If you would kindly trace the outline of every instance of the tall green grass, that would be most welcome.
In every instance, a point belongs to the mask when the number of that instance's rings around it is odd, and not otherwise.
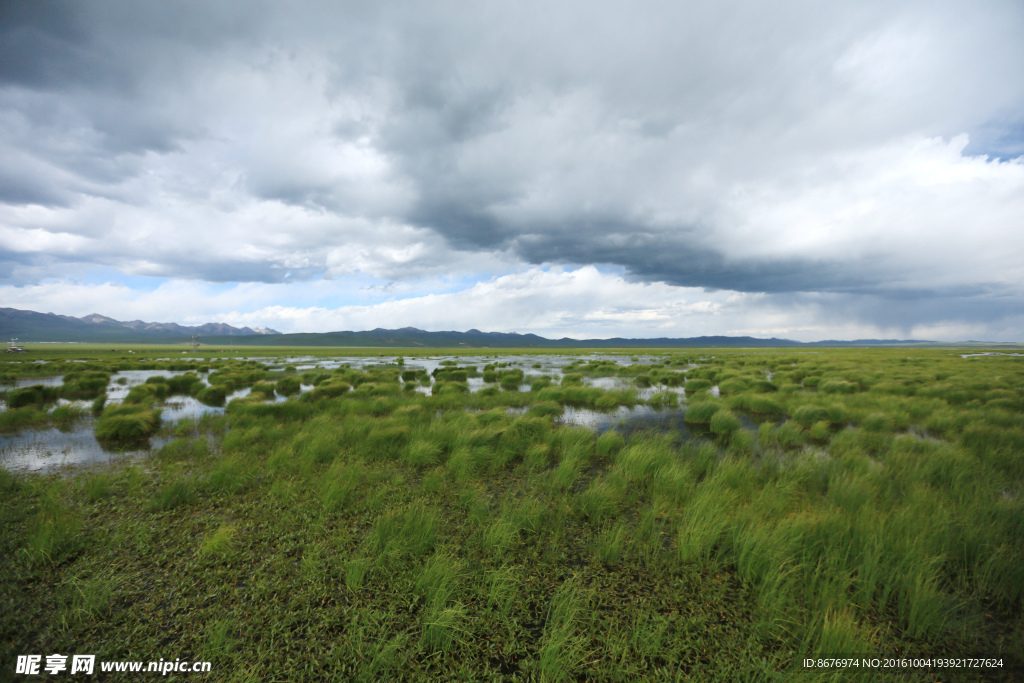
[[[222,561],[228,559],[233,555],[237,530],[233,524],[224,524],[201,540],[199,548],[199,555],[205,559]]]
[[[71,578],[65,594],[65,609],[61,619],[61,626],[65,630],[78,626],[93,623],[100,623],[112,613],[115,584],[113,577],[103,573],[90,575],[78,575]]]
[[[37,510],[28,524],[24,544],[20,551],[21,556],[30,566],[51,565],[62,563],[77,554],[84,546],[86,542],[81,517],[67,504],[61,500],[58,486],[42,490]]]
[[[439,519],[434,511],[421,505],[415,505],[408,508],[384,513],[377,521],[370,542],[370,547],[378,556],[394,556],[399,558],[411,555],[420,555],[432,549],[439,535]]]
[[[569,579],[560,585],[552,597],[549,605],[545,628],[538,655],[538,666],[542,680],[563,681],[572,679],[588,655],[586,634],[582,632],[585,613],[589,604],[589,592],[584,588],[580,587],[575,579]]]

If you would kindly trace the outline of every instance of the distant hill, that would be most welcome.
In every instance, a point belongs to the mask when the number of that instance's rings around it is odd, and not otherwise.
[[[451,331],[432,332],[408,327],[392,330],[378,328],[370,331],[348,331],[317,333],[284,334],[270,338],[219,339],[215,338],[203,339],[207,344],[230,342],[236,345],[264,345],[362,347],[485,348],[657,348],[680,347],[698,348],[717,347],[761,347],[765,348],[798,347],[801,343],[789,340],[718,336],[686,338],[634,338],[590,339],[582,340],[565,337],[560,339],[549,339],[533,334],[486,332],[472,329],[465,332]]]
[[[210,323],[193,327],[169,323],[135,321],[123,322],[98,314],[92,314],[79,318],[61,315],[8,308],[0,308],[0,341],[16,337],[22,342],[55,341],[108,342],[145,342],[178,341],[193,335],[227,337],[278,335],[274,330],[244,327],[239,329],[223,323]]]
[[[549,339],[533,334],[486,332],[472,329],[465,332],[451,331],[430,332],[410,327],[392,330],[380,328],[368,331],[347,331],[320,333],[283,334],[272,337],[219,338],[215,337],[203,338],[203,342],[211,344],[231,343],[237,346],[273,345],[278,346],[367,347],[402,348],[418,347],[427,348],[549,348],[553,349],[576,348],[771,348],[898,346],[923,346],[937,343],[917,340],[864,340],[803,343],[787,339],[719,336],[707,336],[684,338],[644,338],[578,339],[569,338]]]
[[[179,325],[175,323],[123,322],[96,313],[81,318],[0,307],[0,342],[16,337],[23,343],[52,341],[181,343],[198,334],[201,343],[209,345],[262,346],[365,347],[401,348],[635,348],[777,348],[933,346],[1011,346],[1007,344],[979,342],[944,343],[921,340],[867,339],[850,341],[830,340],[806,343],[776,338],[709,336],[682,338],[665,338],[549,339],[533,334],[486,332],[474,329],[466,331],[426,331],[411,327],[357,331],[282,334],[272,329],[243,327],[239,329],[223,323],[210,323],[193,327]]]

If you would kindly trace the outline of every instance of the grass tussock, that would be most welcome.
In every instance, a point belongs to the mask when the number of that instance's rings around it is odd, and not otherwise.
[[[434,511],[422,506],[414,506],[409,508],[385,513],[377,522],[370,543],[371,549],[379,556],[391,555],[401,557],[408,555],[421,555],[433,548],[439,532],[439,521]]]
[[[9,391],[5,397],[5,401],[9,409],[14,409],[23,408],[31,406],[41,407],[54,402],[59,398],[60,392],[57,388],[43,385],[33,385]]]
[[[43,493],[36,512],[28,523],[24,546],[19,550],[22,557],[30,566],[56,565],[68,560],[80,551],[85,543],[82,521],[77,513],[66,503],[58,499],[58,493],[54,488]]]
[[[11,432],[33,427],[37,427],[45,425],[49,422],[49,416],[47,412],[34,406],[26,406],[28,407],[17,408],[0,411],[0,432]]]
[[[199,550],[200,557],[210,560],[222,561],[230,558],[233,553],[237,531],[234,525],[226,524],[221,526],[201,540]]]
[[[102,442],[119,443],[136,443],[147,439],[154,434],[160,425],[160,411],[145,405],[122,404],[124,405],[107,407],[97,420],[95,428],[96,438]]]

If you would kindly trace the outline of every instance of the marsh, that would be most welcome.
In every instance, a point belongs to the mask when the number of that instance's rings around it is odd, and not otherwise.
[[[183,657],[212,660],[217,677],[299,678],[312,663],[352,680],[468,678],[565,680],[678,677],[788,679],[806,657],[888,651],[999,655],[1008,680],[1021,671],[1024,585],[1024,366],[1015,356],[961,356],[955,351],[874,349],[864,351],[660,353],[631,360],[629,353],[347,355],[278,353],[256,358],[159,359],[140,350],[132,359],[55,355],[43,366],[7,365],[8,397],[21,387],[44,387],[3,413],[25,412],[25,422],[5,422],[0,479],[3,496],[2,548],[13,569],[5,588],[4,662],[22,651],[90,651],[112,659],[148,659],[167,642]],[[77,392],[98,372],[110,377],[104,393],[58,415],[72,384],[55,380],[71,372]],[[223,392],[223,403],[197,398],[213,387]]]

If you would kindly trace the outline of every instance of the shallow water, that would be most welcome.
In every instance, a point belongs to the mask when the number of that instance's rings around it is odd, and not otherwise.
[[[78,465],[104,463],[119,459],[144,456],[166,443],[166,439],[151,439],[151,449],[107,450],[97,442],[94,434],[93,423],[90,419],[81,423],[71,430],[63,431],[56,428],[23,431],[13,435],[0,436],[0,465],[9,469],[27,471],[45,471],[67,465]]]
[[[162,446],[166,439],[153,438],[149,442],[151,448],[131,449],[106,449],[96,440],[94,432],[95,420],[87,415],[69,429],[49,428],[24,430],[11,434],[0,435],[0,466],[14,470],[45,471],[67,465],[79,465],[104,463],[123,458],[141,457]],[[153,370],[131,370],[113,374],[107,389],[107,405],[121,403],[132,387],[142,384],[150,377],[182,375],[185,371]],[[165,423],[172,423],[184,417],[198,418],[207,412],[222,413],[224,409],[205,406],[192,397],[172,396],[162,407],[162,418]],[[44,384],[48,386],[61,386],[62,376],[19,381],[19,385]],[[55,406],[76,405],[88,411],[93,401],[73,401],[58,399]],[[231,398],[246,394],[250,391],[232,393]],[[123,385],[116,382],[120,378],[127,380]]]
[[[65,465],[103,463],[125,457],[142,457],[160,448],[168,440],[155,437],[150,440],[151,448],[119,450],[108,450],[98,443],[94,435],[95,421],[91,416],[85,416],[70,429],[62,430],[58,428],[28,429],[12,434],[0,435],[0,467],[11,469],[35,471],[45,471]],[[172,395],[161,406],[161,419],[164,425],[172,424],[182,419],[198,419],[207,414],[221,415],[226,411],[225,407],[209,406],[190,396]],[[91,401],[72,401],[59,398],[56,405],[76,405],[86,410],[91,407]],[[252,391],[245,387],[226,396],[226,402],[246,396]],[[118,384],[118,389],[124,389],[119,399],[109,403],[118,403],[128,390]],[[277,395],[272,402],[284,402],[288,397]],[[312,385],[301,385],[302,392],[312,390]],[[136,381],[128,386],[134,386],[142,382]]]
[[[564,367],[576,360],[612,360],[624,367],[639,363],[659,362],[660,357],[643,355],[633,362],[630,356],[594,353],[580,356],[539,355],[497,356],[491,354],[467,356],[438,355],[425,357],[407,358],[401,369],[423,369],[429,374],[441,366],[442,362],[455,360],[459,366],[475,365],[481,373],[485,365],[493,363],[509,363],[505,368],[522,368],[526,377],[545,375],[559,377],[564,374]],[[268,368],[279,370],[290,365],[302,372],[320,369],[332,370],[345,365],[357,369],[395,363],[402,355],[370,357],[342,355],[327,357],[302,356],[286,357],[244,357],[236,360],[253,360],[265,363]],[[113,374],[107,392],[109,401],[115,402],[123,399],[131,387],[144,383],[147,378],[158,376],[170,377],[181,375],[188,371],[154,370],[129,370]],[[627,388],[632,386],[631,379],[614,377],[596,378],[586,377],[585,384],[602,388]],[[60,386],[64,380],[61,375],[47,377],[17,380],[16,387],[40,384],[48,386]],[[470,378],[470,391],[474,392],[485,386],[481,378]],[[157,360],[182,361],[191,360],[200,361],[209,359],[197,358],[169,358]],[[206,382],[206,373],[197,373],[200,380]],[[117,379],[128,380],[124,385],[118,384]],[[529,383],[525,383],[523,391],[529,390]],[[696,366],[690,365],[684,371]],[[542,367],[534,368],[538,364]]]
[[[460,367],[475,366],[482,376],[484,366],[494,363],[510,364],[496,370],[513,369],[523,369],[525,382],[519,386],[519,392],[529,392],[531,388],[531,379],[545,375],[560,379],[564,374],[564,368],[578,358],[589,360],[603,359],[614,360],[622,366],[632,365],[628,356],[607,356],[600,354],[591,354],[586,356],[572,357],[552,355],[524,356],[445,356],[406,359],[403,370],[423,370],[430,374],[440,367],[443,361],[456,360]],[[386,358],[357,358],[353,357],[336,359],[336,366],[346,364],[359,369],[384,363],[394,363],[398,357]],[[625,378],[585,378],[583,384],[603,388],[632,388],[632,380]],[[470,393],[475,393],[488,386],[500,386],[496,383],[490,384],[484,382],[481,376],[466,379]],[[431,395],[431,387],[417,386],[416,391],[425,395]],[[541,368],[533,368],[534,364],[539,364]],[[319,366],[328,369],[322,362]]]
[[[22,379],[16,380],[13,388],[20,388],[37,385],[50,386],[60,386],[63,382],[63,376],[48,377],[44,377],[28,379]]]
[[[1024,353],[998,352],[982,352],[978,353],[966,354],[961,354],[960,358],[966,358],[988,356],[1005,356],[1024,357]]]
[[[119,451],[105,450],[94,438],[94,419],[85,416],[73,429],[65,431],[55,428],[28,430],[10,435],[0,435],[0,466],[15,469],[42,471],[68,464],[100,463],[123,457],[138,457],[151,453],[150,449]],[[532,379],[546,374],[558,380],[564,375],[564,368],[575,360],[613,360],[620,366],[661,361],[661,357],[646,355],[631,356],[594,353],[580,356],[540,355],[446,355],[406,358],[402,370],[424,370],[429,374],[441,366],[441,362],[455,360],[460,367],[475,365],[482,374],[484,365],[502,363],[501,369],[523,369],[526,381],[518,387],[520,392],[530,392]],[[558,421],[563,424],[574,424],[602,431],[615,427],[630,431],[642,427],[675,429],[685,436],[689,434],[682,420],[683,410],[655,410],[645,405],[608,412],[567,407]],[[282,369],[290,364],[301,372],[318,369],[329,370],[344,366],[356,369],[396,363],[400,355],[370,357],[341,355],[329,357],[298,356],[286,358],[256,356],[243,358],[265,363],[270,369]],[[148,378],[180,376],[187,370],[127,370],[113,374],[107,389],[107,405],[121,403],[132,388],[145,383]],[[163,423],[172,424],[183,419],[198,419],[207,414],[223,414],[226,408],[209,406],[190,396],[173,395],[161,405]],[[646,400],[666,387],[637,388],[628,377],[583,377],[583,385],[606,389],[635,389],[640,400]],[[17,387],[34,385],[61,386],[64,377],[56,376],[18,380]],[[466,379],[470,392],[475,393],[486,387],[499,385],[485,383],[481,376]],[[244,388],[230,394],[225,402],[248,395],[251,389]],[[432,387],[417,384],[416,392],[430,396]],[[87,409],[92,401],[71,402],[61,399],[56,405],[74,403]],[[199,380],[208,385],[207,373],[197,373]],[[680,387],[667,389],[685,396],[684,390]],[[305,393],[314,387],[303,383],[300,390]],[[274,402],[284,402],[288,397],[276,396]],[[169,358],[174,361],[207,359]],[[153,449],[163,444],[153,439]]]
[[[586,427],[601,433],[615,428],[627,437],[634,432],[645,430],[672,431],[677,432],[682,439],[705,438],[709,437],[709,429],[699,425],[686,424],[685,419],[686,407],[658,409],[645,405],[638,405],[633,407],[621,406],[613,411],[604,412],[585,408],[566,407],[561,417],[556,418],[556,423]],[[742,428],[756,433],[758,425],[742,414],[737,414]]]
[[[153,370],[127,370],[112,375],[107,388],[107,399],[109,403],[117,403],[122,401],[133,387],[143,384],[151,377],[171,377],[183,375],[187,371]],[[198,379],[209,385],[204,374],[199,374]],[[124,384],[118,383],[121,379],[125,380]]]
[[[627,389],[633,387],[633,383],[631,379],[616,377],[597,377],[593,378],[585,377],[583,381],[585,385],[606,390]]]

